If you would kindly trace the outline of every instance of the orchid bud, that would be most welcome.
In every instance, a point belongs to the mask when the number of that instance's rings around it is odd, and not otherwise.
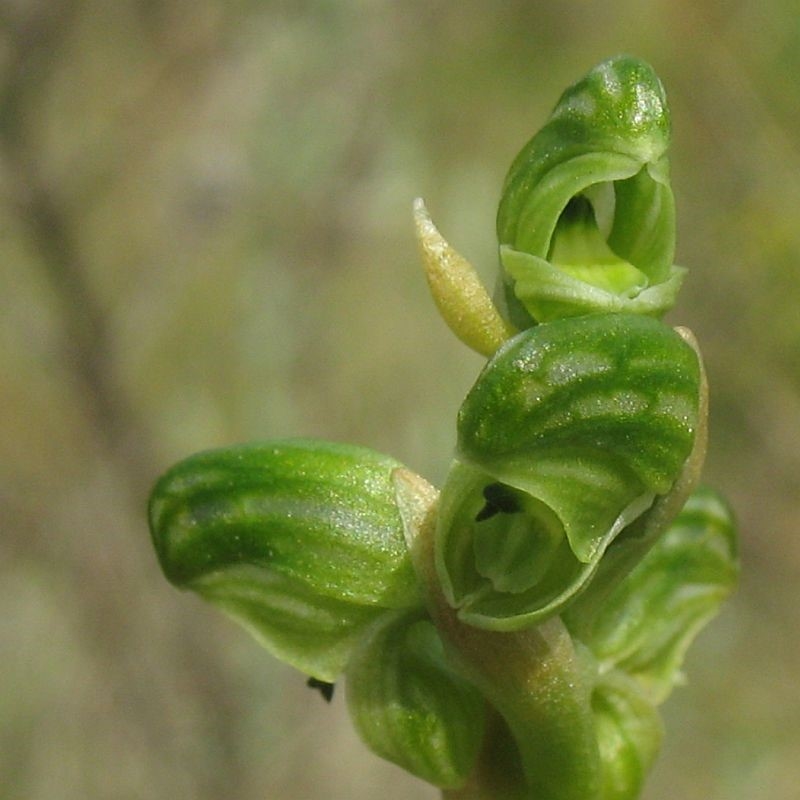
[[[503,299],[511,322],[520,328],[558,318],[596,312],[629,312],[660,316],[673,305],[685,271],[673,265],[675,242],[675,214],[666,153],[670,136],[670,118],[663,86],[650,66],[632,57],[620,56],[602,63],[564,92],[545,125],[515,158],[506,179],[496,221],[504,279]]]
[[[346,673],[348,704],[357,732],[372,751],[434,785],[447,788],[462,786],[473,767],[483,738],[485,701],[478,691],[453,670],[447,659],[438,632],[426,615],[413,612],[397,612],[381,618],[363,638],[353,654]]]
[[[591,705],[602,767],[602,787],[598,795],[598,800],[631,800],[638,797],[645,779],[659,751],[663,733],[661,719],[654,705],[647,699],[638,683],[623,673],[612,669],[602,674],[592,692]]]
[[[276,656],[315,678],[332,682],[344,667],[357,637],[387,609],[411,608],[421,604],[417,581],[409,558],[391,481],[391,472],[400,465],[392,459],[355,446],[300,440],[288,440],[205,451],[176,464],[156,485],[150,502],[150,523],[155,547],[165,576],[178,587],[192,589],[242,623]]]

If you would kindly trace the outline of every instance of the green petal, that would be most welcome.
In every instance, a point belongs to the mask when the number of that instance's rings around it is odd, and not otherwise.
[[[383,614],[392,613],[381,608],[340,601],[320,594],[304,582],[288,578],[260,567],[245,564],[230,566],[195,579],[187,586],[247,629],[258,642],[278,658],[304,673],[331,683],[340,675],[350,657],[350,653],[365,629]]]
[[[197,454],[176,465],[157,483],[150,500],[150,522],[153,539],[164,573],[178,587],[194,589],[242,621],[280,658],[320,679],[331,680],[343,665],[357,633],[384,610],[419,605],[421,601],[394,497],[391,472],[401,465],[391,459],[358,447],[301,440],[288,440],[220,449]]]
[[[354,653],[346,674],[348,706],[357,731],[372,751],[434,785],[441,787],[456,787],[463,784],[474,765],[482,741],[484,728],[484,700],[477,690],[451,670],[445,659],[444,649],[434,626],[428,618],[420,614],[399,612],[386,617],[369,631]]]

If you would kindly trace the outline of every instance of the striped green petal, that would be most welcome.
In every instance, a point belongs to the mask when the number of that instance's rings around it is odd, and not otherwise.
[[[288,440],[232,447],[200,453],[177,464],[157,483],[150,500],[150,523],[154,544],[166,577],[177,586],[196,591],[244,623],[278,657],[319,679],[330,680],[340,671],[359,632],[385,610],[417,606],[421,601],[394,496],[390,473],[400,465],[392,459],[359,447],[304,440]]]
[[[598,800],[634,800],[639,797],[645,779],[659,751],[663,733],[662,723],[655,707],[643,694],[639,685],[623,673],[615,670],[602,674],[592,692],[591,704],[602,766],[602,788],[598,795]]]

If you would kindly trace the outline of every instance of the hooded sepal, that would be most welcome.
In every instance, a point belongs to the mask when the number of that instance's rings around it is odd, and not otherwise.
[[[458,454],[443,489],[436,538],[436,567],[445,595],[465,622],[498,630],[516,630],[558,613],[586,586],[611,542],[673,487],[692,451],[700,424],[701,370],[697,353],[678,333],[647,317],[619,314],[567,319],[534,327],[513,338],[489,362],[460,409]]]
[[[675,214],[666,153],[670,135],[670,118],[663,87],[650,66],[629,56],[618,56],[597,66],[562,95],[547,123],[515,158],[506,179],[496,220],[504,274],[504,304],[512,320],[519,327],[566,316],[613,311],[662,315],[674,302],[684,271],[673,266],[675,239]]]

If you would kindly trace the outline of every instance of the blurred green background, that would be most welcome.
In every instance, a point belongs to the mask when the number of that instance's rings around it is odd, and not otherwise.
[[[800,776],[800,538],[797,534],[800,388],[800,19],[795,2],[691,2],[687,0],[592,2],[138,0],[0,0],[0,797],[30,800],[112,799],[285,800],[433,799],[436,793],[366,752],[349,727],[341,690],[331,706],[214,610],[164,582],[151,549],[145,521],[146,494],[157,473],[194,450],[246,440],[297,434],[352,441],[391,453],[433,481],[441,481],[453,447],[455,411],[482,364],[438,320],[418,265],[409,212],[413,196],[423,195],[442,232],[493,282],[496,259],[493,220],[504,170],[567,85],[608,55],[629,51],[653,63],[667,87],[674,116],[673,181],[679,212],[679,262],[692,268],[672,322],[693,327],[704,349],[712,387],[712,440],[706,478],[729,495],[742,523],[742,589],[689,655],[687,684],[667,702],[665,749],[645,793],[646,800],[796,800]]]

